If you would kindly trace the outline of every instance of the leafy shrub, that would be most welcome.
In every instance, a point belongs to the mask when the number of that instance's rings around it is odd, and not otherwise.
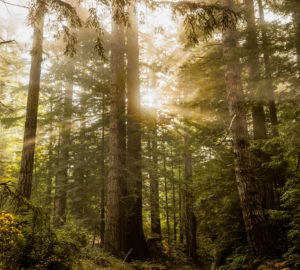
[[[4,208],[3,198],[15,207],[9,212],[1,212],[0,217],[0,247],[1,251],[0,262],[0,268],[4,270],[17,269],[31,269],[67,270],[72,268],[73,261],[80,253],[82,247],[86,246],[87,242],[86,232],[74,226],[67,226],[55,231],[51,226],[49,217],[40,209],[7,187],[3,188],[1,196],[0,207]]]

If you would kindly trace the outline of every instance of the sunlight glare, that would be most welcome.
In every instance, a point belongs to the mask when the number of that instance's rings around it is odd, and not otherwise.
[[[157,96],[157,95],[153,90],[152,92],[151,90],[143,94],[141,98],[142,102],[143,105],[149,107],[153,107],[153,108],[158,106],[157,101],[158,101]]]

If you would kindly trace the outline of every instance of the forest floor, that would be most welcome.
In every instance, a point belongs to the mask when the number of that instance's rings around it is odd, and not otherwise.
[[[96,264],[96,263],[89,260],[82,260],[78,263],[74,263],[73,270],[98,270],[102,269],[113,270],[164,270],[174,269],[191,270],[197,270],[202,268],[190,265],[174,265],[174,263],[170,263],[166,262],[165,264],[158,264],[152,263],[145,261],[137,261],[129,263],[124,262],[115,258],[110,258],[110,259]]]
[[[176,254],[179,256],[172,256],[164,260],[160,260],[160,262],[140,261],[133,261],[129,263],[122,259],[117,258],[108,254],[104,252],[100,249],[94,249],[95,252],[94,255],[83,258],[78,259],[73,265],[73,270],[98,270],[102,269],[113,270],[167,270],[177,269],[188,270],[200,270],[201,268],[192,264],[187,258],[186,256],[180,256],[180,254]],[[93,251],[88,253],[93,255]]]

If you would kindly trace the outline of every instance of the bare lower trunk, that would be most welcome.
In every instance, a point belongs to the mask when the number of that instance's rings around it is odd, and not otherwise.
[[[127,259],[135,259],[144,260],[149,258],[147,246],[143,230],[142,217],[142,176],[141,165],[142,159],[141,150],[141,128],[140,101],[139,78],[139,57],[138,34],[138,22],[134,7],[132,4],[129,8],[129,26],[127,30],[127,77],[128,99],[128,106],[127,129],[128,138],[127,159],[127,202],[126,229],[125,240],[126,248],[125,252],[131,251]]]
[[[28,199],[31,197],[32,181],[34,158],[36,135],[37,124],[38,108],[40,85],[41,65],[42,61],[43,41],[44,16],[45,12],[45,5],[43,1],[37,0],[37,14],[39,14],[36,19],[34,25],[33,43],[31,53],[31,64],[29,85],[28,92],[26,112],[26,117],[24,135],[22,154],[20,173],[19,178],[18,185],[18,189],[19,193]]]
[[[111,48],[111,69],[110,110],[110,139],[109,144],[110,148],[109,153],[109,165],[107,181],[107,212],[105,220],[105,237],[104,246],[106,250],[118,256],[121,254],[123,242],[122,237],[123,228],[120,228],[125,225],[121,223],[121,206],[122,186],[124,186],[124,178],[123,174],[124,170],[124,158],[125,154],[124,149],[124,138],[124,130],[125,121],[124,117],[125,105],[124,107],[125,99],[124,56],[124,27],[113,20],[112,21]]]
[[[229,111],[231,120],[231,129],[233,141],[233,147],[235,159],[235,170],[237,186],[247,237],[248,243],[254,256],[258,257],[266,255],[268,252],[268,241],[266,223],[262,207],[261,199],[257,183],[252,171],[250,158],[249,143],[249,139],[245,114],[244,110],[245,106],[244,98],[241,83],[240,72],[241,72],[239,60],[234,54],[237,46],[235,33],[235,29],[229,28],[223,32],[223,54],[227,62],[225,73],[226,85],[228,100]],[[232,8],[232,0],[223,0],[224,6]]]
[[[67,197],[66,192],[69,174],[70,150],[71,140],[71,128],[72,106],[73,84],[73,73],[67,75],[66,84],[64,95],[64,108],[61,131],[61,144],[60,165],[59,172],[55,187],[55,195],[54,204],[55,210],[54,223],[54,227],[58,228],[65,224],[66,220],[66,205]]]

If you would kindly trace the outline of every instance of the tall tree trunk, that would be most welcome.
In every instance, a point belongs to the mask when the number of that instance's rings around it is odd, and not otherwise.
[[[189,138],[188,131],[185,131],[185,135],[184,139],[185,145],[185,189],[184,187],[185,195],[185,211],[186,216],[185,220],[186,222],[185,228],[187,247],[187,251],[188,255],[193,261],[197,263],[197,242],[196,233],[197,227],[196,218],[193,209],[193,195],[191,190],[192,178],[192,154],[189,148]]]
[[[274,95],[274,88],[271,74],[271,70],[270,55],[269,51],[270,43],[267,34],[266,23],[264,17],[264,11],[263,7],[262,0],[257,0],[258,6],[259,7],[260,21],[262,37],[262,42],[264,58],[265,74],[267,98],[270,117],[270,119],[272,127],[272,133],[274,137],[275,137],[279,136],[278,129],[278,122],[277,113]]]
[[[141,123],[139,79],[139,56],[138,33],[138,22],[134,4],[129,7],[129,26],[127,29],[127,78],[128,104],[127,129],[128,138],[127,157],[127,203],[128,201],[126,219],[126,236],[125,240],[127,248],[127,251],[132,250],[127,259],[135,259],[144,260],[149,257],[148,250],[143,230],[142,215],[142,178],[141,163],[142,159],[141,148]]]
[[[158,236],[161,240],[161,226],[160,217],[159,196],[159,190],[158,169],[158,157],[157,136],[156,110],[155,112],[154,119],[154,128],[152,132],[152,152],[151,154],[152,158],[152,162],[153,168],[151,168],[150,173],[150,202],[151,222],[151,230],[152,234]]]
[[[259,9],[261,30],[262,36],[262,44],[264,57],[265,75],[265,82],[266,96],[268,104],[271,125],[272,127],[272,133],[273,137],[279,136],[278,127],[278,122],[277,113],[274,95],[274,88],[271,73],[270,52],[269,54],[270,45],[267,33],[266,23],[264,17],[264,11],[263,7],[262,0],[257,0],[258,5]],[[275,208],[275,205],[281,203],[275,198],[278,197],[279,199],[279,195],[276,189],[276,178],[274,175],[267,173],[265,183],[263,200],[264,198],[264,207],[270,209]]]
[[[260,76],[258,46],[257,35],[257,31],[255,21],[254,5],[253,0],[244,0],[245,17],[247,24],[247,28],[246,47],[248,51],[249,81],[249,87],[253,105],[252,106],[253,130],[254,135],[254,139],[264,139],[267,137],[267,133],[265,123],[265,115],[263,105],[263,96],[259,88]]]
[[[178,169],[178,188],[179,212],[179,223],[180,241],[181,245],[183,242],[183,230],[182,211],[183,207],[182,206],[182,198],[181,181],[181,167],[180,162],[179,160]]]
[[[292,13],[293,17],[293,21],[295,30],[295,42],[297,65],[299,75],[300,77],[300,4],[298,0],[294,0],[293,8]]]
[[[64,93],[64,103],[62,125],[61,132],[61,144],[60,165],[58,177],[56,182],[55,191],[55,195],[54,204],[55,206],[54,227],[58,228],[65,224],[66,220],[66,207],[67,197],[66,192],[69,174],[68,169],[69,171],[70,148],[71,140],[71,128],[72,106],[73,84],[73,72],[68,72],[66,80],[66,85]]]
[[[110,122],[109,161],[109,165],[107,181],[107,212],[105,220],[105,237],[104,246],[106,250],[118,256],[121,254],[123,247],[123,242],[124,232],[123,230],[124,224],[121,219],[122,211],[121,206],[121,201],[120,197],[124,195],[124,161],[126,153],[124,149],[124,139],[125,141],[125,150],[126,148],[126,135],[124,138],[125,114],[125,86],[124,63],[124,27],[112,19],[111,48],[111,69],[110,110]]]
[[[173,228],[174,240],[176,244],[177,236],[177,228],[176,211],[176,192],[175,185],[174,168],[174,158],[172,154],[171,168],[172,180],[172,191],[173,209]]]
[[[249,139],[245,114],[244,110],[245,104],[241,83],[241,73],[239,59],[235,56],[235,52],[237,45],[235,29],[231,28],[227,28],[223,33],[223,54],[227,62],[225,72],[226,85],[228,100],[229,111],[231,122],[230,126],[233,140],[233,148],[235,159],[235,170],[237,186],[247,237],[248,243],[253,254],[256,258],[267,254],[269,250],[266,222],[264,216],[260,194],[258,188],[257,182],[253,174],[251,166],[249,146]],[[223,0],[223,5],[229,8],[233,8],[232,0]]]
[[[87,178],[87,174],[86,165],[87,167],[86,158],[86,154],[85,150],[86,142],[86,133],[87,111],[87,106],[86,101],[84,97],[80,98],[80,106],[81,116],[80,123],[79,142],[79,146],[77,154],[77,161],[78,165],[74,172],[74,178],[76,185],[78,189],[76,193],[76,196],[78,199],[75,205],[75,210],[74,214],[80,219],[84,219],[87,213],[88,195],[88,189],[87,185],[88,183]]]
[[[265,116],[263,104],[263,100],[265,99],[261,86],[259,86],[262,78],[260,75],[261,70],[259,60],[259,53],[257,33],[257,29],[255,21],[254,0],[244,0],[245,8],[245,17],[247,24],[247,46],[249,56],[248,60],[249,70],[249,82],[250,94],[253,99],[252,111],[253,125],[253,131],[254,139],[267,139],[267,134],[265,122]],[[263,160],[267,162],[265,155],[262,150],[259,150],[254,156],[253,162],[254,166],[258,173],[257,175],[262,175],[261,185],[262,183],[261,193],[262,191],[263,204],[264,208],[274,208],[274,196],[273,183],[274,181],[272,176],[266,174],[266,173],[261,166],[261,162],[258,160]],[[272,83],[267,90],[267,95],[269,100]],[[274,101],[274,95],[273,97],[273,103]]]
[[[101,147],[101,189],[100,193],[101,198],[100,203],[100,231],[101,243],[103,243],[105,234],[104,235],[105,223],[105,174],[105,123],[104,119],[105,111],[105,95],[103,92],[102,97],[102,123],[101,142],[102,140]]]
[[[47,185],[46,190],[47,199],[46,200],[46,206],[49,207],[48,213],[50,214],[51,212],[52,198],[51,194],[52,192],[52,188],[53,168],[54,163],[53,165],[54,160],[53,155],[53,136],[53,119],[52,115],[53,111],[53,107],[52,96],[50,99],[50,117],[49,138],[48,154],[49,158],[48,165]]]
[[[41,65],[42,61],[43,41],[43,34],[45,10],[45,5],[44,1],[37,0],[37,7],[36,14],[40,14],[35,19],[34,27],[33,42],[31,53],[31,63],[30,76],[27,100],[26,116],[23,145],[20,172],[18,184],[18,189],[19,193],[28,199],[31,197],[32,181],[34,158],[36,135],[37,124],[38,108],[40,85]]]
[[[164,148],[163,161],[164,178],[165,194],[165,210],[166,214],[167,230],[167,234],[168,244],[170,244],[170,228],[169,215],[169,211],[168,194],[167,176],[166,163],[166,155],[165,150]]]
[[[294,0],[293,7],[292,16],[293,14],[293,20],[295,31],[295,43],[296,55],[297,65],[298,75],[300,78],[300,3],[298,0]],[[298,172],[299,168],[300,152],[297,153],[297,158],[298,160],[296,169]]]

